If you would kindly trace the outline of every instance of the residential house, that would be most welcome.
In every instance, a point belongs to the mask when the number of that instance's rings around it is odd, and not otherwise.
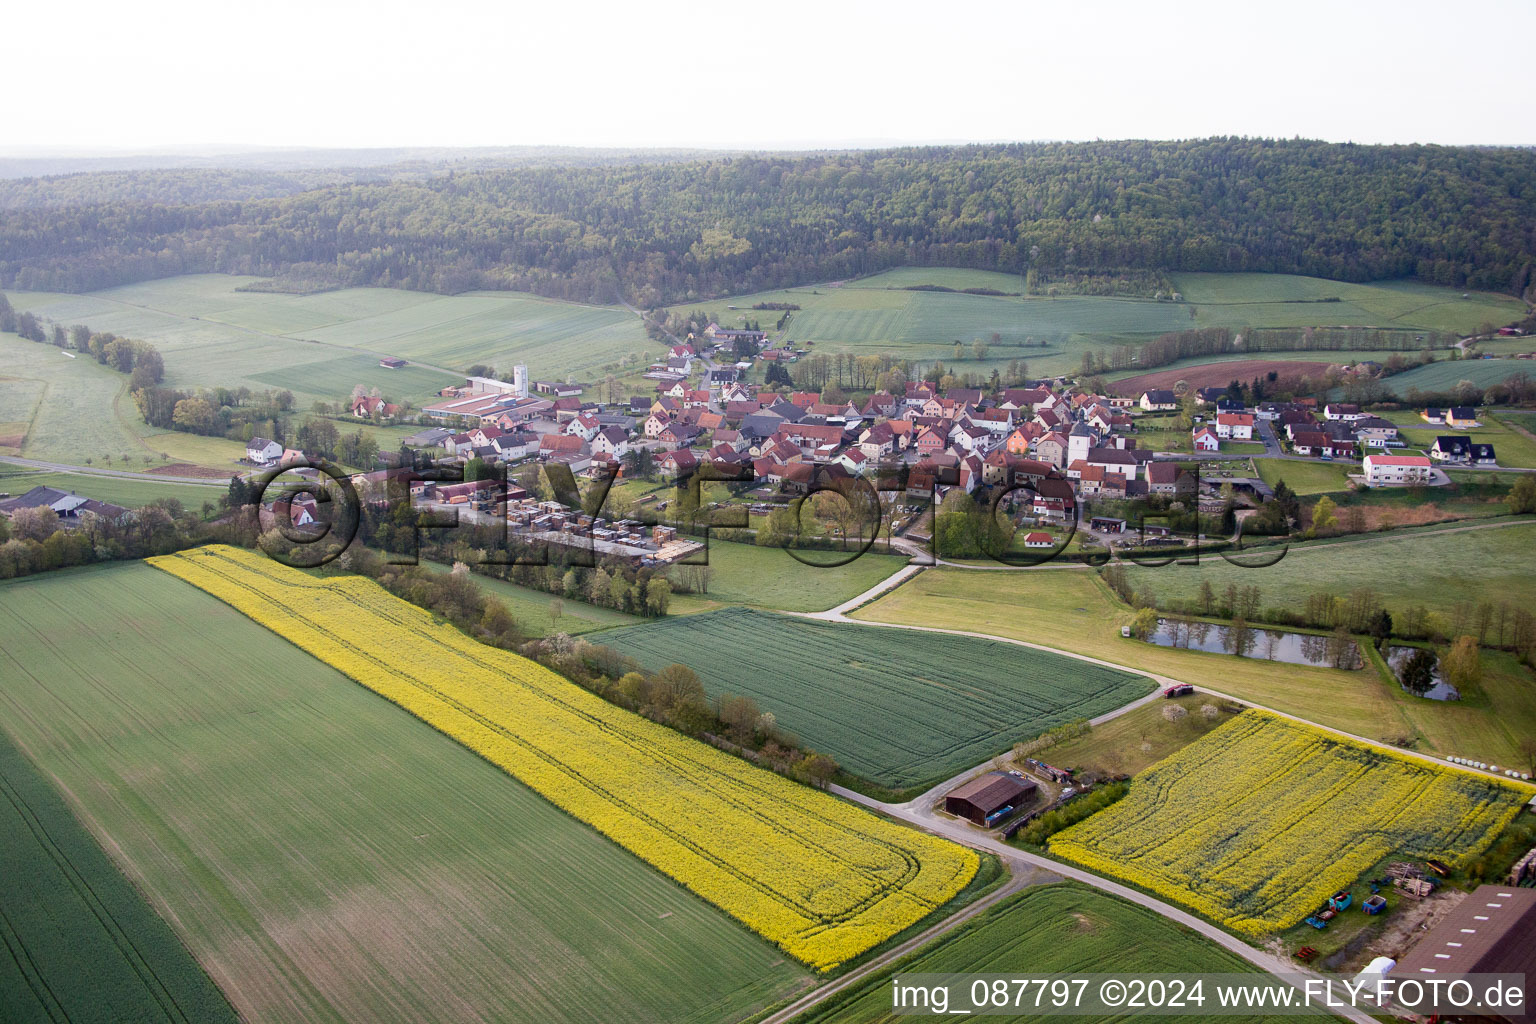
[[[1218,452],[1220,447],[1220,437],[1210,426],[1206,425],[1195,429],[1193,436],[1193,447],[1196,452]]]
[[[1358,405],[1352,404],[1328,403],[1323,410],[1325,420],[1333,421],[1338,420],[1346,422],[1353,422],[1364,416]]]
[[[591,441],[597,434],[602,427],[596,416],[589,413],[581,413],[569,422],[566,428],[566,433],[581,437],[584,441]]]
[[[1419,456],[1390,455],[1371,453],[1364,457],[1363,466],[1367,484],[1371,486],[1402,486],[1414,484],[1427,484],[1432,478],[1432,467],[1430,458]]]
[[[274,463],[283,453],[285,447],[272,440],[261,437],[254,437],[247,443],[246,454],[248,460],[259,465],[268,465]]]
[[[1143,392],[1138,403],[1144,412],[1174,411],[1177,407],[1177,398],[1172,390],[1164,389],[1151,389]]]
[[[1492,466],[1497,465],[1495,449],[1492,444],[1474,442],[1469,438],[1453,435],[1438,435],[1429,452],[1431,458],[1438,461],[1458,461],[1480,466]]]
[[[1216,419],[1216,431],[1219,437],[1226,439],[1241,440],[1251,440],[1253,436],[1254,422],[1253,415],[1245,413],[1219,413]]]
[[[1039,438],[1034,445],[1034,453],[1037,458],[1059,469],[1065,466],[1069,444],[1068,437],[1059,432],[1053,431]]]
[[[1177,463],[1166,461],[1150,462],[1147,467],[1147,480],[1150,493],[1159,494],[1174,494],[1176,490],[1176,483],[1179,470]]]
[[[593,455],[606,455],[615,458],[622,458],[629,450],[628,436],[626,432],[617,427],[604,427],[598,431],[590,438]]]

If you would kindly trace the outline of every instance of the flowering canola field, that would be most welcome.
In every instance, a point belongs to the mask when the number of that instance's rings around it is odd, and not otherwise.
[[[150,559],[151,564],[208,592],[492,761],[569,813],[592,826],[804,962],[824,970],[855,956],[919,920],[959,892],[974,877],[979,859],[963,847],[914,831],[716,750],[596,697],[528,659],[480,644],[363,578],[318,579],[239,548],[216,546]]]
[[[1480,853],[1518,812],[1528,795],[1513,786],[1353,743],[1312,727],[1251,709],[1136,776],[1126,798],[1051,838],[1051,851],[1088,868],[1122,878],[1191,907],[1240,934],[1256,938],[1293,925],[1388,855],[1440,858],[1454,867]]]

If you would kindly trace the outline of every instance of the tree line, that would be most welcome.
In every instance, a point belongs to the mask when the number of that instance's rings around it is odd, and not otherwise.
[[[231,191],[237,199],[209,198],[192,186],[140,202],[118,183],[83,175],[52,204],[14,208],[0,224],[0,286],[75,292],[191,272],[296,273],[307,285],[384,285],[452,293],[477,288],[525,290],[564,299],[611,302],[619,298],[646,309],[703,298],[865,275],[898,266],[945,265],[1001,271],[1034,280],[1145,278],[1164,271],[1279,271],[1352,281],[1404,278],[1526,295],[1536,278],[1536,153],[1520,148],[1352,145],[1300,140],[1215,138],[1180,142],[1137,141],[904,148],[843,153],[738,156],[600,166],[530,166],[381,181],[341,181],[289,194]]]

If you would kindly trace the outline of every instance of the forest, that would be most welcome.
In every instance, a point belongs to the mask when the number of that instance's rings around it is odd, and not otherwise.
[[[603,165],[532,165],[356,180],[263,182],[217,170],[125,171],[0,184],[10,207],[0,226],[0,288],[77,292],[190,272],[228,272],[271,276],[292,291],[374,284],[452,293],[475,289],[515,289],[563,299],[655,306],[856,276],[904,265],[945,265],[1028,274],[1280,271],[1351,281],[1415,278],[1432,284],[1536,295],[1536,154],[1528,149],[1334,144],[1311,141],[1219,138],[1182,142],[1044,143],[777,155],[763,154]]]

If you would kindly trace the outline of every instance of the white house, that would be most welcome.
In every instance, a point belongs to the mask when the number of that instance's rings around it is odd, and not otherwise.
[[[1152,389],[1142,393],[1139,404],[1141,408],[1146,412],[1163,411],[1171,411],[1177,408],[1177,398],[1172,390],[1164,389]]]
[[[1217,452],[1220,448],[1220,438],[1209,426],[1202,426],[1193,434],[1193,447],[1198,452]]]
[[[588,413],[582,413],[571,420],[566,429],[566,433],[581,437],[582,441],[591,441],[601,429],[601,425],[595,416]]]
[[[283,454],[284,448],[276,442],[266,438],[254,437],[247,443],[247,459],[259,465],[268,465],[275,461]]]
[[[1428,483],[1432,476],[1431,459],[1422,456],[1391,455],[1372,453],[1365,456],[1363,464],[1367,484],[1371,486],[1401,486],[1419,483]]]
[[[629,450],[628,438],[626,433],[621,429],[615,426],[609,426],[598,431],[591,439],[591,447],[594,454],[606,454],[621,459]]]
[[[1254,416],[1247,413],[1221,413],[1217,416],[1216,425],[1216,432],[1220,438],[1238,440],[1251,440],[1253,436],[1254,422]]]

